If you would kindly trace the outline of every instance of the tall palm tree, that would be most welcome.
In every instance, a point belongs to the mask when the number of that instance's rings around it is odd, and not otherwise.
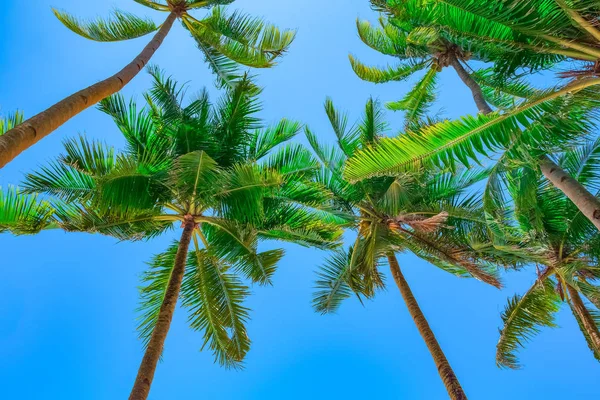
[[[238,64],[258,68],[267,68],[273,66],[278,58],[287,50],[296,35],[293,31],[282,31],[260,19],[236,12],[228,16],[220,5],[230,3],[234,0],[168,0],[164,2],[148,0],[134,0],[135,2],[158,11],[167,12],[168,16],[162,25],[158,26],[149,19],[141,18],[129,13],[115,11],[113,17],[107,20],[83,21],[66,13],[54,10],[55,15],[68,28],[81,36],[91,40],[106,42],[121,41],[136,38],[157,31],[153,38],[137,57],[120,71],[108,78],[84,89],[60,101],[44,111],[30,118],[7,132],[0,140],[0,169],[25,150],[51,133],[71,118],[105,98],[119,91],[128,83],[146,66],[169,32],[176,20],[180,19],[183,25],[191,34],[212,70],[216,73],[220,82],[231,84],[239,74],[237,70]],[[210,13],[202,19],[195,19],[189,12],[202,8],[211,8]]]
[[[567,197],[545,180],[540,179],[537,171],[526,167],[511,171],[505,183],[513,200],[514,224],[502,227],[497,241],[501,244],[517,243],[526,250],[524,254],[538,267],[538,279],[523,296],[518,295],[510,299],[502,316],[504,324],[497,347],[496,361],[499,366],[517,368],[519,364],[515,352],[537,334],[542,326],[555,327],[554,316],[563,302],[569,305],[589,346],[596,358],[600,361],[600,313],[597,308],[585,304],[586,297],[595,307],[600,307],[600,287],[597,282],[600,277],[598,269],[600,234]],[[599,190],[600,172],[598,165],[600,154],[600,139],[560,154],[556,162],[583,184],[596,192]]]
[[[255,283],[268,285],[283,253],[282,249],[259,252],[257,248],[259,240],[274,239],[320,247],[330,247],[339,235],[336,218],[320,209],[328,194],[310,180],[318,167],[317,161],[301,146],[291,145],[275,148],[295,135],[301,128],[300,124],[285,119],[272,127],[262,129],[255,115],[260,109],[257,99],[259,91],[246,77],[237,83],[214,107],[205,92],[184,107],[182,103],[185,89],[153,68],[154,86],[146,96],[148,106],[138,111],[134,102],[127,103],[118,95],[104,99],[100,108],[112,117],[127,141],[127,151],[118,153],[113,149],[82,138],[65,142],[65,154],[48,166],[28,176],[26,187],[29,191],[53,196],[59,200],[54,206],[59,226],[66,230],[104,233],[121,239],[152,238],[179,223],[182,229],[180,239],[152,260],[141,295],[139,332],[146,348],[130,397],[137,400],[147,398],[178,299],[187,311],[191,328],[204,331],[205,342],[222,365],[239,367],[250,345],[245,326],[249,310],[242,304],[249,291],[238,275]]]
[[[334,253],[320,273],[313,305],[317,311],[324,313],[336,310],[342,301],[354,294],[370,298],[385,284],[379,268],[386,261],[411,315],[433,358],[443,383],[452,399],[467,399],[464,392],[402,273],[395,253],[409,251],[444,270],[461,277],[473,277],[500,288],[494,265],[500,259],[494,249],[490,252],[480,250],[492,247],[485,244],[485,219],[479,207],[478,196],[466,194],[467,189],[474,183],[485,177],[486,171],[465,170],[455,175],[438,171],[422,171],[418,173],[368,179],[353,184],[343,178],[342,169],[344,162],[355,153],[368,146],[376,146],[381,141],[385,126],[380,108],[373,100],[368,101],[363,121],[352,127],[348,127],[347,117],[335,110],[331,101],[327,100],[325,108],[337,138],[337,147],[328,147],[320,143],[311,131],[307,130],[308,139],[323,165],[319,181],[328,187],[334,195],[332,206],[346,215],[349,229],[356,231],[356,241],[349,249]]]

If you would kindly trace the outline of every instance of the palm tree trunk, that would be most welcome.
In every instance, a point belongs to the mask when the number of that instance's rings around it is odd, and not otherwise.
[[[412,317],[434,360],[440,376],[446,388],[449,395],[452,400],[466,400],[467,398],[457,378],[434,335],[411,290],[400,269],[397,259],[393,253],[389,253],[387,257],[393,277],[398,287]]]
[[[76,115],[107,97],[117,92],[133,79],[148,62],[160,46],[170,30],[177,17],[176,13],[172,12],[150,42],[135,59],[119,72],[111,77],[86,88],[64,99],[0,136],[0,169],[6,165],[22,152],[41,140]]]
[[[585,330],[589,337],[596,354],[600,354],[600,332],[588,309],[585,306],[578,292],[574,288],[567,284],[567,289],[573,305],[573,308],[577,314]]]
[[[140,366],[138,372],[129,400],[143,400],[147,399],[153,379],[157,364],[163,351],[164,343],[168,333],[181,288],[186,266],[188,250],[195,225],[194,218],[188,214],[185,218],[184,229],[179,244],[172,272],[168,284],[164,299],[160,308],[157,322],[152,334]]]
[[[540,160],[540,169],[543,174],[553,185],[564,193],[587,218],[600,230],[600,200],[591,193],[581,184],[555,163],[548,156],[542,156]]]
[[[455,55],[450,55],[450,64],[454,69],[460,78],[467,87],[471,90],[473,98],[476,104],[479,111],[484,114],[488,114],[493,112],[493,111],[486,101],[483,94],[481,87],[464,68],[458,59]]]

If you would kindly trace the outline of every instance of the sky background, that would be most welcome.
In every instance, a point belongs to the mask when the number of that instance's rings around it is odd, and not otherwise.
[[[411,319],[396,287],[392,284],[364,307],[354,298],[346,300],[336,315],[321,316],[313,312],[310,303],[316,271],[325,256],[325,252],[285,245],[287,253],[271,287],[254,287],[247,305],[252,309],[248,332],[253,342],[244,371],[226,370],[213,363],[212,353],[199,351],[203,335],[188,328],[183,311],[177,310],[166,344],[164,360],[158,365],[150,399],[363,399],[443,399],[447,396],[430,356]],[[141,343],[137,340],[135,316],[139,278],[151,256],[164,250],[172,238],[179,234],[179,230],[149,242],[119,243],[105,236],[48,232],[32,237],[0,236],[0,294],[0,399],[125,399],[128,395],[142,357]],[[520,354],[524,367],[521,371],[500,370],[493,363],[501,313],[509,296],[523,292],[536,279],[532,271],[507,274],[502,292],[475,280],[456,278],[406,253],[398,257],[408,282],[470,399],[587,399],[600,397],[600,366],[593,358],[567,307],[558,316],[559,329],[545,329]],[[366,0],[238,0],[229,8],[241,9],[285,27],[298,28],[298,36],[288,55],[275,69],[260,71],[259,85],[264,86],[262,118],[271,123],[285,116],[305,122],[326,142],[334,138],[322,107],[326,96],[332,97],[336,105],[356,120],[370,95],[383,101],[398,100],[411,86],[407,83],[375,85],[357,79],[346,58],[350,51],[366,61],[382,64],[389,60],[365,47],[356,36],[355,18],[377,19]],[[24,2],[4,0],[0,20],[0,114],[22,109],[29,117],[68,95],[116,72],[138,54],[150,36],[123,43],[97,43],[84,40],[63,27],[52,14],[51,6],[85,17],[106,15],[115,7],[162,20],[167,15],[145,8],[129,0],[31,0]],[[107,116],[92,108],[79,115],[0,171],[0,186],[20,183],[25,173],[60,154],[62,141],[81,132],[121,148],[125,143]],[[192,93],[206,85],[215,99],[214,79],[188,34],[177,24],[152,60],[181,82],[189,81]],[[448,118],[477,111],[468,93],[451,71],[443,71],[439,104]],[[151,82],[144,72],[124,89],[124,95],[139,97]],[[402,126],[401,114],[386,113],[395,132]]]

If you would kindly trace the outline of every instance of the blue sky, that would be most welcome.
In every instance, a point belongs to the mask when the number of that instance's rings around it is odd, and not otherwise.
[[[271,287],[254,287],[248,305],[252,309],[249,333],[253,343],[244,371],[228,371],[214,364],[210,352],[199,352],[203,336],[187,328],[184,313],[177,311],[166,345],[163,361],[158,367],[150,398],[291,399],[443,399],[447,397],[434,365],[394,285],[364,306],[349,298],[336,315],[320,316],[311,311],[310,302],[315,273],[325,253],[286,245],[287,253]],[[135,318],[138,279],[150,257],[166,248],[171,236],[141,243],[118,243],[113,239],[101,236],[47,232],[34,237],[0,236],[0,294],[0,399],[118,399],[127,397],[142,356],[141,343],[136,339]],[[509,274],[502,292],[474,280],[458,279],[410,255],[400,255],[400,262],[410,285],[470,399],[528,399],[599,398],[600,366],[594,361],[572,317],[566,309],[557,316],[560,329],[546,329],[521,353],[522,371],[497,370],[494,358],[501,312],[508,297],[527,288],[535,278],[532,273]],[[321,105],[327,96],[356,119],[370,94],[384,101],[397,99],[410,88],[408,83],[373,85],[356,79],[346,59],[349,51],[378,64],[388,60],[364,47],[355,33],[356,16],[376,20],[366,0],[264,0],[260,1],[240,0],[232,5],[286,27],[299,28],[297,40],[281,64],[272,70],[260,71],[259,83],[264,86],[262,118],[272,122],[284,116],[303,121],[325,140],[333,138]],[[0,113],[22,108],[29,117],[67,95],[116,72],[140,51],[148,37],[124,43],[94,43],[76,36],[61,25],[51,13],[51,5],[85,17],[105,15],[114,7],[152,16],[158,21],[166,15],[141,7],[132,1],[29,0],[26,4],[5,0],[0,22]],[[63,140],[81,132],[120,147],[124,142],[107,116],[92,108],[76,117],[0,171],[0,186],[18,183],[26,172],[59,154]],[[214,78],[182,27],[176,26],[152,61],[182,82],[189,81],[193,91],[206,85],[215,97]],[[452,71],[444,71],[439,103],[449,118],[476,111],[473,102]],[[147,74],[141,74],[123,91],[126,96],[139,96],[150,82]],[[401,127],[402,116],[390,112],[387,117],[393,127]]]

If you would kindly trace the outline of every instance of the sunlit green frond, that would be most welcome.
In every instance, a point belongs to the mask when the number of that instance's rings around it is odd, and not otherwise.
[[[402,47],[405,43],[405,35],[397,35],[390,37],[383,28],[374,28],[369,21],[357,19],[357,30],[360,38],[366,45],[383,54],[397,56],[402,56]]]
[[[359,131],[353,127],[348,127],[348,123],[347,116],[336,109],[331,98],[327,98],[325,102],[325,110],[333,130],[336,135],[340,149],[343,151],[346,156],[350,157],[359,145]]]
[[[90,197],[96,188],[96,183],[92,176],[61,162],[53,162],[42,167],[37,171],[26,175],[26,180],[23,186],[25,191],[29,193],[42,193],[51,195],[68,202],[77,200],[81,201]]]
[[[577,102],[593,102],[586,93],[586,87],[600,83],[600,80],[590,79],[581,81],[556,90],[542,92],[539,96],[508,112],[464,117],[458,120],[448,121],[425,127],[417,132],[409,132],[390,139],[384,138],[374,146],[363,149],[350,159],[345,170],[345,176],[352,181],[417,167],[429,162],[445,165],[454,168],[458,162],[470,165],[470,160],[477,162],[479,154],[486,156],[491,152],[508,146],[521,133],[521,125],[530,125],[525,131],[527,144],[535,148],[551,148],[587,131],[590,124],[589,119],[582,115],[580,119],[560,118],[569,114],[569,109],[578,109]],[[568,93],[573,93],[564,99],[560,97]]]
[[[153,9],[160,11],[170,11],[169,6],[158,1],[148,0],[134,0],[135,2]]]
[[[68,232],[75,232],[98,233],[110,236],[120,240],[148,240],[160,235],[169,229],[176,218],[172,217],[166,218],[161,218],[160,209],[155,209],[147,211],[127,210],[103,211],[91,206],[82,204],[54,204],[56,218],[59,222],[60,228]]]
[[[298,178],[304,178],[314,174],[320,167],[319,163],[306,147],[299,144],[288,144],[272,154],[266,161],[268,168],[272,169],[285,176],[289,182]]]
[[[365,105],[365,111],[362,119],[357,127],[359,133],[360,133],[361,142],[362,146],[374,143],[381,137],[383,136],[388,126],[384,118],[384,114],[380,103],[372,98],[370,98]]]
[[[383,83],[393,81],[402,81],[408,79],[414,73],[426,67],[426,63],[404,64],[400,64],[395,67],[390,66],[384,67],[367,66],[361,62],[352,55],[348,55],[352,68],[357,76],[363,80],[375,83]]]
[[[256,231],[248,229],[233,223],[217,219],[211,219],[208,223],[202,225],[202,233],[208,244],[210,252],[229,263],[232,268],[254,282],[262,284],[271,284],[271,279],[277,268],[277,264],[283,256],[284,252],[280,249],[259,252],[257,248],[258,242],[258,236]]]
[[[223,366],[237,368],[242,367],[242,362],[250,346],[250,341],[247,334],[245,324],[248,319],[248,310],[242,303],[249,294],[248,288],[234,275],[228,272],[229,267],[215,256],[205,249],[201,249],[195,248],[188,257],[189,271],[184,278],[182,286],[182,305],[188,310],[190,326],[195,330],[204,331],[204,346],[208,345],[215,355],[215,360]]]
[[[9,232],[17,235],[30,234],[34,234],[49,226],[52,220],[54,209],[48,202],[39,199],[37,195],[24,193],[19,189],[10,185],[9,187],[0,191],[0,233],[5,232]]]
[[[425,75],[411,90],[404,98],[399,101],[386,103],[386,108],[396,111],[400,110],[405,111],[405,126],[409,128],[417,126],[426,115],[432,104],[436,99],[436,95],[435,91],[437,82],[437,69],[431,68]]]
[[[523,296],[515,295],[509,302],[502,315],[503,327],[500,332],[500,338],[497,345],[496,362],[499,367],[519,368],[518,360],[515,353],[536,335],[540,332],[540,327],[555,327],[554,314],[559,310],[560,296],[555,292],[552,280],[547,279],[542,282],[536,282],[532,288]]]
[[[223,182],[219,182],[219,170],[217,162],[210,157],[203,151],[196,151],[184,155],[178,158],[175,162],[170,178],[172,186],[178,189],[177,196],[183,199],[189,199],[192,204],[198,200],[210,202],[216,190]]]
[[[274,148],[284,142],[288,141],[299,133],[303,126],[300,122],[283,119],[278,124],[268,127],[263,130],[256,130],[249,146],[248,157],[254,160],[258,160],[264,157]]]
[[[24,115],[21,111],[17,111],[4,117],[0,117],[0,136],[16,126],[20,124],[24,121]]]
[[[342,301],[352,296],[354,284],[349,284],[353,278],[350,266],[352,255],[352,248],[350,251],[340,250],[333,253],[326,261],[317,274],[317,280],[315,283],[315,292],[312,300],[313,308],[318,312],[322,314],[331,313],[337,311]]]
[[[177,241],[170,245],[168,249],[163,253],[154,256],[148,264],[149,268],[142,276],[141,280],[143,285],[139,287],[139,306],[137,310],[139,314],[137,318],[138,324],[137,329],[140,340],[142,340],[144,348],[147,346],[155,326],[158,320],[159,312],[165,297],[168,285],[171,277],[179,244]]]
[[[109,173],[115,167],[115,161],[114,148],[109,147],[102,143],[97,141],[88,141],[86,137],[81,135],[78,139],[68,139],[63,144],[66,154],[61,157],[60,161],[84,173],[99,176]]]
[[[267,23],[264,20],[236,11],[229,16],[223,7],[214,7],[211,11],[211,15],[201,21],[201,23],[209,28],[211,32],[221,35],[222,37],[256,50],[263,52],[271,56],[272,59],[284,53],[289,48],[295,37],[295,32],[291,30],[281,30],[275,26]]]
[[[115,10],[110,18],[106,20],[99,18],[93,21],[83,21],[67,13],[53,9],[55,16],[69,29],[81,36],[91,40],[105,42],[120,41],[132,39],[146,35],[154,31],[158,28],[151,19],[143,19],[129,13]]]

